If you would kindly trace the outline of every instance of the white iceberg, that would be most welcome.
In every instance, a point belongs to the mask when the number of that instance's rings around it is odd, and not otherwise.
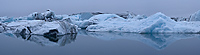
[[[88,26],[92,24],[93,23],[88,20],[91,16],[91,14],[89,13],[82,13],[80,14],[69,16],[63,19],[70,19],[72,23],[76,25],[80,28],[84,29],[88,27],[86,26]]]
[[[131,19],[136,16],[134,15],[128,11],[128,14],[127,19]]]
[[[132,12],[127,11],[126,13],[119,13],[115,14],[117,15],[124,18],[125,19],[132,19],[136,16],[138,16]]]
[[[74,21],[73,23],[79,27],[79,28],[84,29],[85,29],[89,26],[93,24],[94,23],[88,20],[83,20],[85,21]]]
[[[61,20],[66,17],[68,17],[68,15],[55,15],[55,13],[53,11],[49,10],[47,10],[47,11],[43,13],[35,12],[27,16],[26,19],[23,20],[44,20],[48,21]]]
[[[93,22],[89,20],[91,17],[101,14],[104,14],[100,12],[81,12],[83,13],[74,14],[67,17],[68,18],[70,18],[71,19],[73,24],[77,25],[79,28],[84,29],[88,27],[88,26],[93,24]],[[65,17],[64,19],[66,19]]]
[[[61,21],[46,22],[43,20],[23,20],[19,21],[13,22],[7,24],[6,27],[7,32],[12,33],[18,33],[31,34],[44,35],[45,33],[48,34],[46,33],[51,34],[55,34],[62,35],[70,33],[77,33],[78,29],[77,29],[78,27],[76,25],[72,24],[65,20]],[[55,32],[57,33],[54,33]]]
[[[189,20],[192,21],[200,21],[200,10],[191,15]]]
[[[35,20],[45,20],[45,16],[41,13],[35,12],[29,15],[28,16],[29,19],[32,20],[30,19]]]
[[[105,21],[124,21],[125,19],[115,14],[98,14],[100,15],[96,15],[90,18],[89,21],[90,21],[97,24],[100,23],[104,22]]]
[[[101,22],[95,21],[99,23],[95,25],[91,25],[86,28],[86,30],[91,31],[109,31],[114,32],[112,31],[117,32],[126,32],[143,33],[199,33],[200,29],[199,29],[200,27],[198,23],[199,22],[177,22],[173,20],[169,17],[159,12],[160,13],[157,13],[145,19],[140,20],[136,21],[111,21]],[[93,20],[97,20],[99,19],[95,19]],[[102,19],[104,20],[107,18]],[[189,25],[190,24],[192,25]]]
[[[69,33],[75,33],[77,32],[73,31],[72,32],[68,30],[64,32],[63,30],[66,28],[72,30],[76,30],[77,27],[75,27],[76,25],[80,28],[85,29],[89,31],[97,31],[124,32],[144,33],[200,33],[200,28],[199,30],[200,25],[198,20],[200,20],[200,11],[197,12],[190,17],[190,19],[184,18],[172,18],[165,15],[161,13],[160,12],[148,17],[144,15],[138,15],[136,16],[130,13],[126,15],[119,14],[110,14],[96,13],[86,12],[73,15],[55,15],[53,11],[48,11],[44,13],[42,13],[34,12],[28,16],[16,18],[4,17],[0,17],[0,22],[6,24],[6,26],[0,26],[1,30],[0,31],[15,30],[15,32],[19,33],[23,31],[25,33],[32,33],[39,34],[35,32],[38,32],[33,30],[34,32],[27,31],[34,27],[40,29],[39,31],[44,32],[49,32],[50,30],[56,32],[58,32],[54,30],[59,30],[57,31],[62,33],[60,34]],[[183,20],[190,20],[190,22],[187,22]],[[49,22],[44,22],[46,21],[51,21]],[[35,22],[39,24],[34,24]],[[41,21],[36,21],[36,20],[40,20]],[[122,18],[125,17],[126,16],[126,18]],[[14,27],[12,26],[13,24],[14,26]],[[46,31],[43,30],[47,29],[46,30]],[[178,21],[180,22],[175,22]]]
[[[139,20],[146,19],[148,17],[145,15],[138,15],[133,18],[134,19]]]
[[[5,23],[14,22],[12,21],[16,21],[19,20],[11,17],[5,17],[7,16],[3,17],[0,17],[0,22]]]
[[[115,21],[113,20],[117,21],[121,21],[119,20],[124,21],[125,21],[125,19],[121,17],[117,16],[119,15],[111,14],[98,14],[100,15],[95,15],[90,18],[88,21],[88,19],[80,20],[79,18],[79,21],[73,21],[74,24],[78,25],[78,27],[84,29],[91,25],[96,24],[100,23],[98,22],[111,21]],[[80,16],[75,16],[78,17]],[[76,17],[75,19],[77,19]]]

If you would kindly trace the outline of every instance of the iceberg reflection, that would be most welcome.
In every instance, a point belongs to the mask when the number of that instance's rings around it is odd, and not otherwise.
[[[35,35],[31,35],[17,34],[8,33],[4,33],[4,35],[11,37],[18,38],[16,39],[21,39],[27,41],[34,42],[40,45],[45,46],[66,46],[64,45],[69,44],[75,41],[76,39],[76,35],[78,34],[68,34],[60,36],[45,36]]]
[[[168,46],[174,42],[178,40],[191,38],[198,37],[200,36],[199,34],[144,34],[128,33],[112,32],[89,32],[84,30],[80,30],[79,33],[79,35],[82,35],[89,36],[104,40],[113,40],[122,39],[135,40],[140,42],[144,42],[143,43],[148,45],[158,50],[160,50],[164,49]]]

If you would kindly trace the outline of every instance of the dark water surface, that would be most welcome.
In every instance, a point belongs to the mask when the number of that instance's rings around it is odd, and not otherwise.
[[[200,43],[200,35],[198,34],[141,34],[127,33],[107,32],[93,32],[79,31],[79,34],[69,34],[64,36],[60,36],[56,38],[52,37],[47,37],[32,35],[22,35],[16,34],[4,33],[0,34],[0,45],[1,43],[0,50],[0,55],[199,55],[200,53],[200,47],[199,49]]]

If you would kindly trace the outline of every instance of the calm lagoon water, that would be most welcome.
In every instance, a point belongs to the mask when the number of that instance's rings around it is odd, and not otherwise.
[[[18,34],[4,33],[0,34],[0,45],[1,43],[0,50],[0,55],[199,55],[200,53],[200,47],[199,49],[200,43],[200,35],[198,34],[142,34],[128,33],[108,32],[89,32],[82,30],[80,30],[78,34],[70,34],[62,36],[60,36],[56,38],[50,38],[42,36],[30,35],[22,35]]]

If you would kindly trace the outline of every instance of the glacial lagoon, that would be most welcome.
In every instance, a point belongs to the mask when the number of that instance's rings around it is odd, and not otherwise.
[[[131,33],[111,32],[90,32],[83,30],[79,30],[78,34],[69,34],[55,37],[53,36],[48,36],[28,35],[17,34],[7,33],[1,33],[0,36],[0,45],[1,43],[0,51],[0,55],[150,55],[196,55],[200,54],[200,47],[199,49],[200,43],[200,34],[141,34]]]

